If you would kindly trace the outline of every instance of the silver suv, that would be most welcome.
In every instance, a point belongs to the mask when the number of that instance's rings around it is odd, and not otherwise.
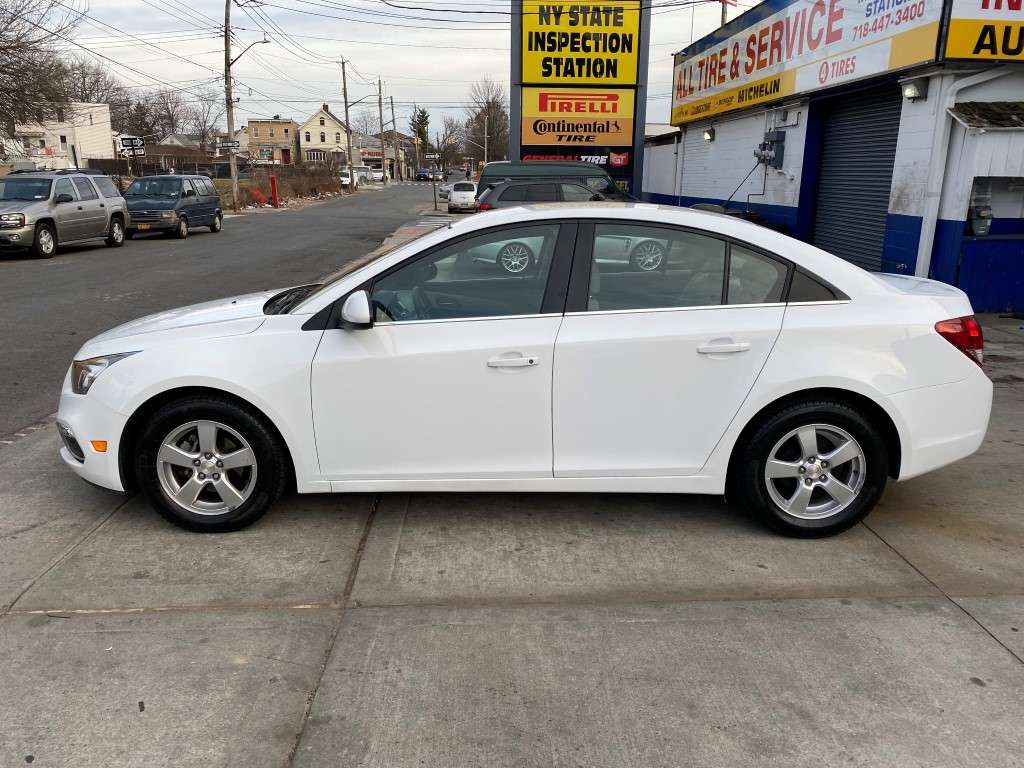
[[[29,248],[39,258],[52,258],[59,245],[103,239],[110,248],[123,246],[129,216],[127,204],[110,178],[97,172],[70,170],[51,171],[21,171],[0,177],[0,250]]]

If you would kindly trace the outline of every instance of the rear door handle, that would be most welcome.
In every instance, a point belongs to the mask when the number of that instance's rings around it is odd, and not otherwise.
[[[697,347],[697,352],[703,354],[727,354],[748,351],[750,348],[750,342],[734,342],[728,343],[705,344]]]
[[[499,368],[532,366],[538,364],[539,360],[535,355],[530,357],[508,358],[492,358],[486,363],[490,367]]]

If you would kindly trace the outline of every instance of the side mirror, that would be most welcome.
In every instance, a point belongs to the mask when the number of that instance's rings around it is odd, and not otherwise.
[[[56,196],[55,201],[57,204],[74,202],[74,199],[72,195],[65,193],[61,193]]]
[[[185,197],[192,197],[196,196],[196,193],[194,189],[190,189],[185,191]]]
[[[349,330],[357,330],[373,328],[373,319],[368,291],[360,290],[348,296],[342,307],[340,315],[340,327]]]

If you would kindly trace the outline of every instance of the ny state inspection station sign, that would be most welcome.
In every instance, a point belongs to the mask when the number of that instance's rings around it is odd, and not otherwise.
[[[942,0],[768,0],[675,56],[673,79],[672,124],[677,125],[802,93],[839,85],[934,61],[943,11]]]

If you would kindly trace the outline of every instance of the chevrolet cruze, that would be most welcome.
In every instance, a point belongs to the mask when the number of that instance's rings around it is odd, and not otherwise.
[[[240,529],[262,517],[290,484],[301,493],[367,491],[539,491],[730,494],[778,532],[807,537],[835,534],[859,522],[875,506],[889,478],[904,481],[966,457],[982,444],[990,413],[993,386],[982,370],[983,338],[966,295],[949,285],[910,276],[872,274],[806,244],[738,219],[710,213],[642,204],[596,204],[515,208],[464,219],[373,258],[351,263],[330,281],[191,306],[130,322],[88,341],[75,357],[63,385],[57,424],[65,463],[89,482],[120,491],[141,488],[161,516],[196,532]],[[644,271],[597,257],[622,239],[657,241],[665,247],[658,268]],[[523,268],[512,274],[499,263],[510,246],[530,255]]]

